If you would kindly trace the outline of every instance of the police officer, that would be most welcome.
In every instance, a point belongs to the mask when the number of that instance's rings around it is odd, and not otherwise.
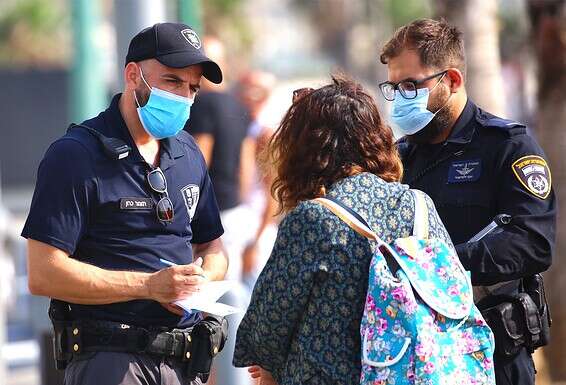
[[[56,326],[56,347],[66,367],[65,384],[201,384],[191,367],[201,358],[194,349],[202,342],[189,328],[204,321],[199,313],[184,314],[172,302],[199,291],[206,281],[222,279],[227,269],[227,261],[220,238],[223,232],[216,201],[203,157],[191,136],[182,130],[189,116],[191,105],[198,93],[202,76],[216,83],[223,81],[219,66],[206,57],[198,35],[185,24],[163,23],[144,29],[131,40],[125,63],[123,93],[114,96],[108,108],[97,116],[69,129],[65,135],[50,146],[39,167],[35,191],[30,210],[22,235],[28,239],[29,287],[32,294],[50,297],[65,306],[54,310]],[[211,349],[216,353],[222,346],[212,344]]]
[[[391,102],[391,125],[404,136],[399,145],[405,169],[403,182],[430,195],[454,243],[459,256],[465,268],[470,271],[473,285],[480,287],[500,287],[505,294],[513,295],[519,291],[520,278],[549,269],[555,236],[556,201],[551,185],[551,174],[542,150],[522,124],[499,118],[481,109],[468,99],[465,88],[465,62],[462,35],[458,29],[442,21],[424,19],[415,21],[398,29],[382,50],[380,60],[388,67],[388,81],[381,83],[380,88],[385,99]],[[496,384],[534,384],[534,366],[529,351],[523,347],[511,357],[495,354]],[[466,242],[488,224],[499,214],[511,215],[511,222],[473,243]],[[496,344],[505,337],[487,319],[495,334]]]

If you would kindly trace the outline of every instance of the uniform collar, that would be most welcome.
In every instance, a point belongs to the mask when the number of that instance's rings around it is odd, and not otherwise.
[[[129,157],[131,161],[138,162],[145,162],[138,150],[126,125],[119,108],[119,101],[122,94],[120,93],[113,96],[112,100],[105,114],[107,122],[105,135],[118,138],[124,140],[132,149]],[[178,158],[184,155],[183,147],[178,138],[167,138],[160,141],[161,146],[160,167],[163,169],[169,168],[174,163],[174,159]]]
[[[475,131],[475,125],[471,124],[470,123],[474,117],[478,109],[476,105],[468,99],[464,108],[462,112],[456,121],[453,127],[452,131],[450,135],[446,141],[448,143],[465,144],[470,142],[472,138]]]

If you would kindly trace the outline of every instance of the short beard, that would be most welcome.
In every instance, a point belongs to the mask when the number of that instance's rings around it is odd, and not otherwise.
[[[431,122],[430,122],[422,129],[416,133],[412,135],[408,135],[407,138],[410,143],[421,144],[428,144],[436,142],[438,138],[442,136],[448,128],[451,120],[451,112],[449,109],[449,104],[436,114],[436,115]]]
[[[145,85],[143,85],[137,89],[134,90],[134,103],[136,108],[145,106],[148,101],[150,96],[150,92]]]
[[[410,143],[421,144],[427,144],[434,143],[445,134],[449,127],[449,125],[452,119],[452,113],[449,99],[451,94],[449,92],[439,92],[439,95],[430,102],[430,109],[433,111],[438,111],[433,119],[423,129],[412,135],[408,135],[407,138]]]

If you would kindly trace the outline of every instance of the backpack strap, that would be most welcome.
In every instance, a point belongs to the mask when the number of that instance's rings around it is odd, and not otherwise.
[[[355,231],[359,234],[369,239],[377,242],[378,247],[385,259],[390,271],[394,276],[400,268],[400,266],[393,255],[393,252],[390,245],[380,238],[376,233],[372,231],[366,220],[358,213],[344,204],[343,202],[333,197],[328,197],[324,198],[317,198],[313,200],[319,203],[328,209]]]
[[[414,207],[415,211],[414,215],[413,236],[422,239],[428,239],[429,235],[429,230],[428,209],[424,193],[420,190],[416,190],[410,189],[411,192],[414,198]]]

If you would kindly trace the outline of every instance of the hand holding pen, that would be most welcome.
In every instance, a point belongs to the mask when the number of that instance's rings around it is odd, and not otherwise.
[[[185,298],[193,293],[200,291],[201,287],[207,280],[206,276],[202,267],[203,260],[199,257],[193,263],[185,265],[176,265],[166,260],[162,260],[163,264],[169,266],[150,275],[148,288],[149,290],[149,297],[156,301],[167,304]]]

